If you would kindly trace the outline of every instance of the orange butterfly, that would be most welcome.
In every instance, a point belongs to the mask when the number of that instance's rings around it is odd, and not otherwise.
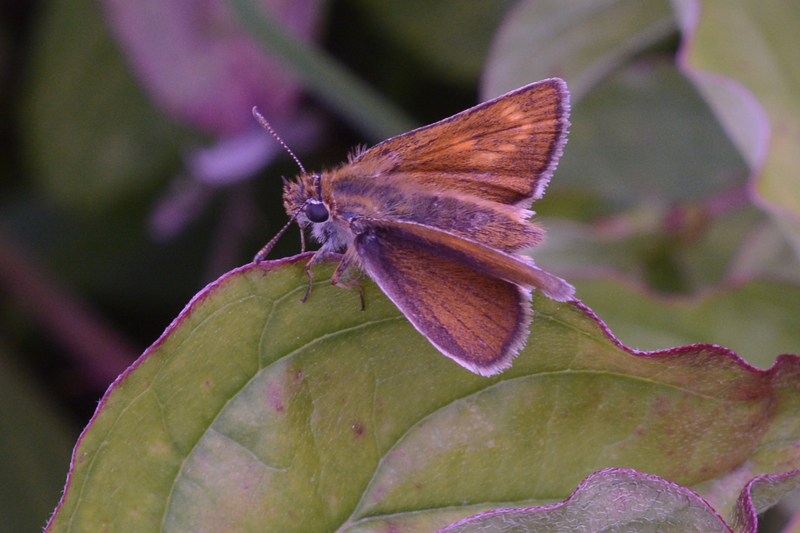
[[[358,282],[341,280],[345,272],[364,270],[420,332],[444,354],[471,371],[486,376],[503,371],[526,342],[531,316],[531,289],[538,289],[551,298],[562,302],[571,299],[575,289],[565,281],[536,267],[531,259],[517,253],[542,242],[545,230],[531,222],[530,203],[542,196],[566,143],[570,97],[564,80],[553,78],[528,85],[431,125],[400,135],[351,156],[348,162],[331,171],[308,173],[304,169],[294,182],[285,182],[283,198],[290,221],[255,257],[254,262],[263,261],[275,243],[294,220],[304,229],[311,224],[313,237],[323,244],[306,266],[309,278],[308,298],[312,281],[311,266],[330,252],[346,251],[332,278],[333,284],[350,287]],[[254,109],[257,120],[272,132],[265,119]]]

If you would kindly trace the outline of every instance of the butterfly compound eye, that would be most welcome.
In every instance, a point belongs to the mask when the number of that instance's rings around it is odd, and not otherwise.
[[[309,202],[305,209],[306,215],[309,220],[314,223],[318,223],[325,222],[329,217],[329,213],[327,209],[323,203]]]

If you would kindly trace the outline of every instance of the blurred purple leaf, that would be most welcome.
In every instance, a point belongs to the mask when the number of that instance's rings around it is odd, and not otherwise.
[[[183,231],[185,227],[200,218],[216,190],[252,177],[276,157],[285,152],[281,145],[253,121],[252,127],[244,132],[219,140],[215,145],[196,149],[184,156],[188,175],[178,175],[169,188],[156,202],[148,221],[150,235],[158,241],[165,241],[175,237]],[[319,139],[322,129],[322,121],[313,115],[297,113],[290,118],[281,118],[272,125],[280,131],[283,138],[295,151],[302,152],[311,148]]]
[[[252,127],[243,133],[221,140],[213,147],[198,149],[189,155],[186,162],[190,172],[198,181],[216,186],[222,186],[237,182],[243,177],[250,177],[263,168],[264,161],[268,161],[285,152],[283,147],[270,135],[253,121]],[[318,138],[320,131],[320,123],[314,116],[296,114],[289,120],[276,120],[273,126],[279,130],[282,138],[294,149],[300,151],[308,149]]]
[[[238,134],[249,129],[254,124],[249,110],[256,104],[269,119],[293,113],[299,98],[299,88],[276,60],[268,56],[235,21],[223,0],[179,0],[131,2],[124,0],[104,0],[107,19],[131,66],[152,98],[172,115],[210,133],[222,136]],[[300,38],[311,39],[316,33],[322,0],[265,0],[261,3]]]
[[[252,177],[282,152],[281,146],[257,125],[250,111],[256,105],[296,150],[303,150],[316,141],[320,128],[318,119],[309,115],[299,116],[300,87],[277,59],[269,56],[238,23],[224,0],[171,0],[164,2],[128,2],[121,0],[106,0],[104,4],[108,21],[132,68],[151,97],[171,115],[217,137],[216,144],[189,152],[184,159],[189,175],[176,177],[172,186],[157,202],[149,220],[150,233],[157,240],[169,239],[181,233],[186,226],[202,216],[216,188],[224,187]],[[297,37],[308,40],[316,35],[323,0],[264,0],[260,5]],[[239,242],[250,224],[246,221],[230,227],[233,234],[223,237],[220,242]],[[234,262],[239,252],[233,247],[224,263]],[[251,204],[244,212],[256,212]]]

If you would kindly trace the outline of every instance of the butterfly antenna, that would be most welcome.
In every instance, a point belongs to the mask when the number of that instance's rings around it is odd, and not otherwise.
[[[291,156],[301,169],[302,173],[306,174],[307,173],[301,162],[281,138],[273,129],[263,115],[258,110],[255,106],[252,111],[253,115],[262,127],[269,131],[272,135]]]
[[[270,251],[292,223],[296,220],[296,215],[292,215],[286,225],[256,254],[253,260],[254,263],[259,263],[265,260]]]

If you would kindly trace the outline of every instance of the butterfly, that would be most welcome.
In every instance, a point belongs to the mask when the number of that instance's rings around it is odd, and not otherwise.
[[[545,229],[529,220],[534,213],[528,209],[534,200],[541,198],[562,153],[569,124],[569,94],[564,80],[553,78],[530,84],[433,124],[393,137],[368,149],[357,150],[338,168],[317,173],[308,173],[256,109],[252,110],[258,121],[274,135],[296,160],[302,171],[293,182],[284,180],[283,202],[290,221],[255,257],[254,262],[263,262],[277,240],[294,221],[304,230],[311,225],[311,235],[322,245],[306,265],[310,283],[304,301],[309,297],[313,281],[311,266],[334,252],[344,252],[331,280],[336,285],[361,289],[354,273],[365,272],[411,322],[439,351],[469,370],[488,377],[510,366],[513,358],[526,343],[531,319],[531,290],[538,290],[551,299],[564,302],[572,299],[575,290],[568,282],[535,266],[531,259],[518,253],[542,242]]]

